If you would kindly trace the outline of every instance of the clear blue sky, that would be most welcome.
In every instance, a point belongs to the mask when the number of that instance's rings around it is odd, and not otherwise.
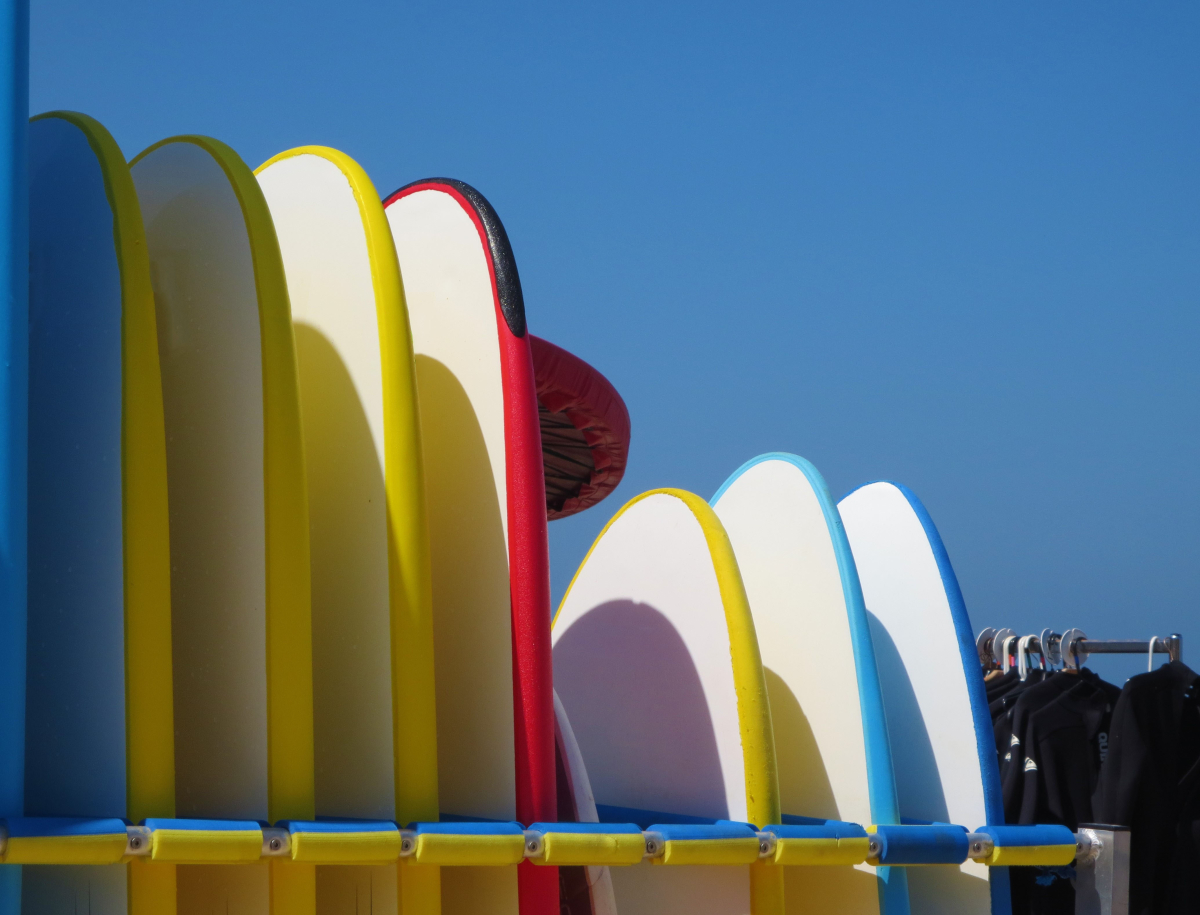
[[[1024,631],[1079,626],[1098,638],[1185,633],[1185,659],[1200,667],[1200,123],[1200,7],[1187,3],[797,4],[559,4],[32,0],[32,111],[69,107],[99,117],[130,156],[168,134],[202,132],[226,140],[252,165],[297,144],[338,146],[364,164],[381,193],[430,174],[458,177],[478,187],[500,211],[517,254],[532,331],[572,350],[606,373],[626,398],[634,428],[629,473],[613,498],[580,516],[550,525],[555,601],[600,527],[625,500],[650,487],[680,486],[708,497],[742,461],[766,450],[793,450],[818,464],[836,496],[871,478],[902,480],[924,499],[945,539],[976,627],[1007,624]],[[1137,658],[1096,667],[1116,680],[1146,664]]]

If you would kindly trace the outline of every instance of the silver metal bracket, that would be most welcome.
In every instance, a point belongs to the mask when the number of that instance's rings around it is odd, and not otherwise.
[[[1182,655],[1182,635],[1179,633],[1171,633],[1167,640],[1168,654],[1171,661],[1181,661]]]
[[[261,831],[263,836],[262,857],[290,857],[291,852],[290,845],[290,834],[287,829],[271,827],[263,827]]]
[[[125,853],[126,857],[146,857],[152,854],[152,834],[150,829],[144,826],[132,826],[126,826],[127,842]]]
[[[765,858],[773,856],[776,846],[777,838],[774,833],[767,831],[758,831],[757,835],[759,842],[759,858]]]
[[[544,853],[543,833],[533,830],[524,830],[524,854],[526,858],[536,859],[542,857]]]
[[[1094,865],[1103,846],[1102,840],[1090,829],[1081,829],[1076,834],[1076,857],[1074,862],[1077,867]]]
[[[400,829],[400,857],[407,857],[415,854],[416,849],[417,839],[416,832],[408,829]]]
[[[968,858],[972,860],[985,860],[991,857],[994,847],[994,843],[991,837],[985,834],[979,833],[969,833],[967,837],[968,843]]]
[[[660,833],[647,831],[643,833],[645,842],[645,858],[656,858],[664,854],[665,850],[665,841],[663,837]]]
[[[881,839],[876,835],[870,835],[868,838],[868,860],[877,860],[883,851],[883,844]]]

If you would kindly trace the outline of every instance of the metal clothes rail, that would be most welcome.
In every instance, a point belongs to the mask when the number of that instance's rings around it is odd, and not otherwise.
[[[1049,629],[1042,630],[1040,634],[1020,636],[1012,629],[986,628],[979,633],[976,642],[977,651],[983,670],[1008,669],[1015,663],[1019,664],[1032,653],[1041,657],[1044,666],[1077,669],[1093,654],[1145,654],[1149,657],[1156,653],[1167,655],[1172,662],[1182,660],[1182,635],[1178,633],[1142,640],[1103,640],[1091,639],[1080,629],[1072,628],[1061,634]]]

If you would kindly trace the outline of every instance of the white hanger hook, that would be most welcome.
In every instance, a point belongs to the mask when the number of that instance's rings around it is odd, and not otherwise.
[[[1029,642],[1036,636],[1028,635],[1020,638],[1017,645],[1017,653],[1019,677],[1022,681],[1027,679],[1029,671],[1028,653],[1029,649]]]
[[[1018,637],[1013,635],[1005,638],[1002,647],[1002,669],[1005,674],[1011,669],[1010,657],[1011,643]]]
[[[1148,662],[1148,672],[1153,671],[1153,658],[1154,652],[1158,639],[1153,635],[1149,641]]]

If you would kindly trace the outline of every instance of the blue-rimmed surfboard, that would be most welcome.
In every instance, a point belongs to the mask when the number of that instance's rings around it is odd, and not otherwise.
[[[854,563],[837,510],[821,475],[811,463],[792,454],[772,453],[748,461],[725,482],[711,501],[725,528],[737,558],[758,637],[770,699],[783,814],[873,824],[899,824],[891,750],[869,627]],[[861,864],[856,867],[792,867],[785,869],[789,908],[799,913],[815,906],[857,913],[906,913],[908,908],[904,871]]]
[[[284,270],[269,210],[253,173],[228,146],[206,137],[178,137],[153,145],[132,161],[131,170],[143,216],[155,298],[167,444],[176,746],[176,813],[180,817],[265,821],[313,819],[312,677],[308,524],[295,353]],[[247,911],[313,912],[311,871],[272,862],[235,867],[188,865],[177,868],[178,912]]]
[[[432,564],[439,793],[442,817],[552,822],[556,820],[554,726],[549,635],[550,615],[546,493],[535,378],[517,265],[505,229],[494,209],[476,189],[452,179],[430,179],[409,184],[384,201],[401,269],[415,356]],[[442,874],[443,909],[449,912],[521,912],[525,915],[558,915],[559,892],[556,868],[525,863],[509,868],[446,868]]]
[[[137,818],[174,815],[170,603],[166,461],[154,303],[140,207],[125,158],[103,125],[79,113],[55,112],[35,117],[30,126],[30,301],[29,624],[25,812],[30,817]],[[95,911],[127,910],[126,866],[118,865],[28,867],[24,878],[25,911],[67,911],[88,901]],[[171,875],[170,868],[138,864],[131,873],[132,911],[152,911],[146,892]]]
[[[892,741],[901,816],[915,820],[957,823],[970,829],[1004,824],[996,757],[981,670],[966,607],[942,540],[926,509],[908,488],[889,482],[873,482],[850,492],[838,505],[855,559],[869,617]],[[1010,915],[1007,870],[968,861],[957,868],[945,867],[910,869],[910,894],[914,911]]]
[[[779,819],[778,793],[768,699],[753,623],[732,547],[716,514],[700,497],[678,490],[655,490],[631,500],[608,523],[582,563],[555,617],[553,632],[556,689],[572,724],[601,818],[641,824],[730,820],[766,825]],[[610,869],[617,907],[621,913],[745,913],[776,915],[783,912],[783,881],[780,869],[759,864],[704,868],[643,865]]]
[[[349,156],[325,147],[300,147],[273,157],[255,172],[271,211],[284,263],[296,339],[309,500],[313,609],[315,800],[317,817],[401,822],[436,821],[439,817],[430,568],[412,343],[398,263],[387,219],[369,176]],[[317,870],[319,911],[338,911],[358,899],[370,899],[375,913],[395,912],[398,876],[404,912],[425,915],[439,911],[439,876],[436,867],[399,868],[395,864],[370,867],[326,866]]]

